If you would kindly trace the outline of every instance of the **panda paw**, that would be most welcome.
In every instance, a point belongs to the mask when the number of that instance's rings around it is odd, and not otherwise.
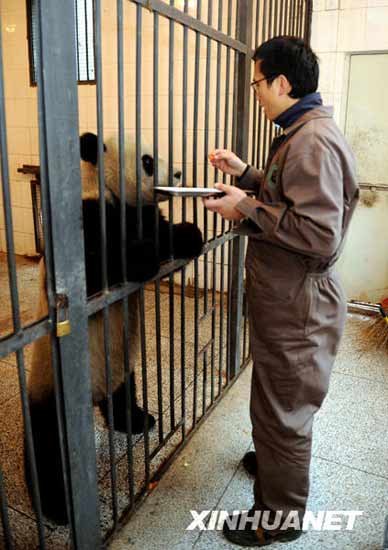
[[[203,242],[202,234],[199,228],[194,224],[188,222],[184,222],[179,224],[174,225],[174,258],[193,258],[199,256],[202,250]]]
[[[153,277],[158,273],[160,265],[158,253],[157,253],[154,240],[149,239],[132,241],[127,250],[127,277],[129,281],[138,282],[144,282]]]
[[[148,429],[151,430],[154,426],[156,422],[155,418],[150,414],[144,412],[141,408],[136,405],[136,406],[132,408],[131,414],[132,426],[132,433],[136,434],[143,433],[145,428],[146,416],[148,417]]]

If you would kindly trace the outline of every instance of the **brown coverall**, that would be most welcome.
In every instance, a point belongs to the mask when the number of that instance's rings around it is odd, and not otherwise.
[[[259,509],[280,510],[286,515],[292,510],[298,511],[301,520],[305,511],[309,488],[309,469],[311,454],[313,415],[320,407],[328,390],[330,374],[344,326],[346,313],[346,297],[333,266],[339,255],[359,194],[355,176],[355,162],[351,151],[332,117],[332,108],[320,107],[306,113],[284,132],[284,140],[262,173],[251,167],[237,184],[244,189],[257,189],[257,199],[243,198],[236,207],[248,218],[238,226],[237,232],[249,235],[246,263],[246,287],[249,316],[253,370],[251,394],[251,416],[258,468],[255,490],[255,507]]]

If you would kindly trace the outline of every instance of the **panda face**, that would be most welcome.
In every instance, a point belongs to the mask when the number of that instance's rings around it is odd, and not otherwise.
[[[153,153],[153,147],[143,140],[141,146],[141,187],[143,204],[150,204],[155,202],[154,185],[163,186],[168,186],[168,163],[160,156],[157,164],[158,181],[154,183],[154,176],[156,168]],[[81,149],[81,157],[84,161],[81,168],[82,176],[83,194],[84,198],[89,198],[92,193],[98,194],[97,143],[97,137],[93,134],[83,134],[80,139]],[[108,190],[107,199],[111,191],[116,197],[120,197],[119,159],[117,138],[111,137],[105,141],[104,167],[105,179],[105,184]],[[130,205],[136,205],[136,143],[133,135],[129,134],[125,136],[125,156],[124,154],[126,201]],[[179,186],[181,182],[181,172],[175,168],[173,178],[173,186]],[[158,201],[167,200],[165,196],[157,195]]]

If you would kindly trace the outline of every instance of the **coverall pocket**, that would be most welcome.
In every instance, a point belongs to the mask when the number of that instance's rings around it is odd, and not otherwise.
[[[346,298],[338,281],[329,275],[322,276],[308,275],[306,290],[308,293],[308,304],[306,321],[305,326],[305,336],[309,337],[315,334],[317,336],[328,331],[342,330],[344,322],[344,315],[346,312]]]
[[[279,404],[284,411],[291,412],[295,412],[311,405],[312,399],[316,384],[316,375],[312,364],[299,363],[294,365],[288,374],[284,378],[279,376],[275,378],[273,385],[274,391],[277,397]]]

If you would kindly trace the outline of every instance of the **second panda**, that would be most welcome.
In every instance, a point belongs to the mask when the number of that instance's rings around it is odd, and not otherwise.
[[[45,516],[61,524],[68,522],[65,499],[58,432],[49,336],[45,336],[33,344],[31,371],[28,382],[28,394],[42,509]],[[169,223],[160,212],[158,218],[159,246],[155,246],[156,221],[154,199],[154,162],[152,150],[146,143],[142,143],[142,180],[141,184],[143,239],[138,241],[138,226],[136,198],[136,144],[131,136],[127,136],[125,152],[126,232],[127,281],[143,282],[157,275],[161,262],[170,258]],[[97,136],[87,132],[80,137],[81,167],[83,194],[82,202],[84,235],[87,297],[102,291],[100,221],[98,193]],[[120,202],[119,197],[119,165],[117,143],[113,137],[104,144],[104,158],[107,255],[107,275],[109,287],[122,283]],[[114,429],[126,432],[126,400],[124,380],[123,318],[121,303],[116,303],[109,307],[110,364],[112,377]],[[89,344],[93,402],[98,405],[107,422],[108,416],[105,374],[104,324],[102,311],[89,318]],[[131,421],[133,433],[141,433],[145,425],[145,413],[137,404],[133,368],[139,353],[139,312],[138,297],[136,293],[128,297],[129,314],[128,351],[131,375]],[[189,223],[173,224],[173,257],[178,258],[194,258],[200,254],[203,244],[201,232],[196,225]],[[39,316],[47,315],[47,303],[44,260],[40,266],[40,283]],[[158,158],[158,185],[168,185],[168,172],[166,162]],[[31,495],[31,483],[28,463],[26,460],[26,479]],[[173,184],[178,185],[182,173],[175,171]],[[154,416],[148,415],[148,428],[155,424]]]

